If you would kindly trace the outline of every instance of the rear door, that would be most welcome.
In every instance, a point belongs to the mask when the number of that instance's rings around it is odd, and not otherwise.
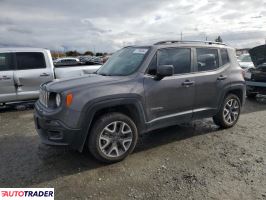
[[[230,67],[230,63],[228,53],[226,49],[221,49],[220,51],[216,48],[196,48],[195,51],[196,59],[195,57],[197,72],[195,75],[196,97],[194,108],[194,115],[193,113],[194,118],[210,117],[211,115],[215,114],[220,103],[225,88],[230,86],[230,82],[228,78]]]
[[[13,55],[10,53],[0,53],[0,103],[8,102],[17,100],[16,99],[16,92],[14,84],[14,75],[13,77],[14,72],[14,68]]]
[[[43,52],[17,52],[16,55],[16,70],[14,74],[15,86],[16,84],[17,92],[17,99],[20,100],[37,99],[39,94],[39,88],[41,84],[52,80],[54,76],[51,67],[48,62],[46,62],[45,56]]]

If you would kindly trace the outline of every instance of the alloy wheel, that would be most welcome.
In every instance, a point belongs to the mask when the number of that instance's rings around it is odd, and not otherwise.
[[[128,151],[131,145],[133,139],[133,135],[132,130],[129,125],[125,122],[119,121],[114,121],[106,126],[102,131],[99,138],[99,146],[101,151],[105,156],[109,157],[113,157],[113,158],[122,156],[123,155]]]
[[[231,124],[233,124],[238,118],[240,111],[240,107],[239,102],[235,99],[231,98],[233,99],[229,99],[226,103],[224,107],[223,114],[224,119],[226,123]]]

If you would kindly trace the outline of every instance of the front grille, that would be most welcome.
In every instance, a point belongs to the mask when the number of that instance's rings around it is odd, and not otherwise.
[[[48,107],[49,97],[50,93],[42,88],[40,90],[40,95],[39,99],[42,104],[46,107]]]

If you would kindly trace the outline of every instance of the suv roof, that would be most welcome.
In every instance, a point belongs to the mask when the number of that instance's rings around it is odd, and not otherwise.
[[[223,48],[232,49],[234,48],[230,47],[223,43],[210,41],[187,41],[171,40],[168,40],[164,41],[160,41],[154,44],[153,45],[153,46],[158,47],[172,47],[183,46],[190,47],[188,46],[197,47],[208,47]]]
[[[177,40],[167,40],[163,41],[160,41],[153,44],[147,45],[130,45],[123,48],[130,47],[143,47],[147,48],[152,47],[156,49],[171,47],[194,47],[214,48],[223,48],[230,49],[234,50],[236,48],[231,47],[224,43],[209,41],[200,41],[194,40],[196,41],[191,41],[181,40],[183,41]]]
[[[225,45],[227,44],[219,42],[207,41],[194,40],[188,41],[184,40],[186,41],[182,40],[168,40],[164,41],[160,41],[154,44],[155,45],[171,44],[182,43],[193,44],[197,43],[198,44],[205,44],[212,45],[214,44],[219,45],[223,45],[227,46]]]

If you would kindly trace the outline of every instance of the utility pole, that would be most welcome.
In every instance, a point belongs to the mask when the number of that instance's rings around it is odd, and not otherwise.
[[[183,33],[181,32],[180,36],[180,40],[183,41]]]

